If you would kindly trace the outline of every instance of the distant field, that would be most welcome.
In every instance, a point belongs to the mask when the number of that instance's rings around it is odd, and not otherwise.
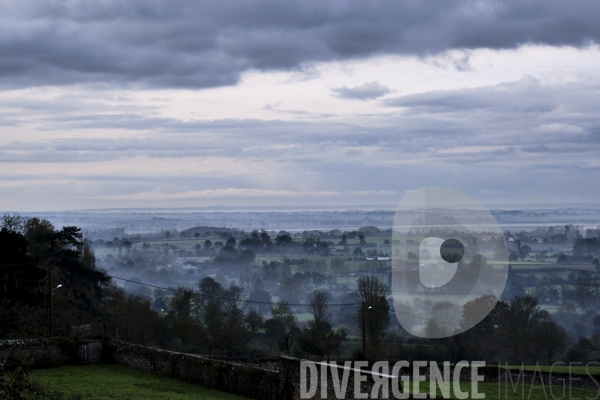
[[[360,276],[350,274],[363,270],[370,270],[374,273],[377,266],[370,261],[363,259],[359,261],[348,260],[354,258],[352,252],[358,244],[359,238],[347,239],[349,248],[345,254],[337,253],[342,248],[338,245],[339,239],[326,239],[333,244],[330,255],[305,254],[301,247],[296,246],[288,249],[278,247],[277,252],[269,253],[256,252],[255,266],[259,267],[263,262],[282,261],[286,257],[292,259],[308,259],[312,261],[326,261],[326,268],[319,267],[319,272],[326,274],[334,274],[329,264],[333,258],[341,258],[345,260],[345,274],[336,278],[337,285],[347,285],[349,290],[355,290],[357,280]],[[511,261],[510,265],[522,276],[531,275],[541,278],[551,273],[566,280],[571,272],[581,270],[595,270],[594,266],[590,264],[573,265],[569,264],[555,264],[555,258],[546,256],[544,262],[535,261],[538,251],[534,251],[523,261]],[[203,246],[206,237],[198,238],[183,238],[175,237],[170,239],[160,238],[142,241],[149,243],[151,250],[160,252],[164,250],[167,243],[189,253],[180,254],[177,250],[170,250],[171,254],[179,258],[179,264],[189,261],[204,263],[213,257],[195,256],[195,245]],[[362,247],[364,252],[375,251],[390,254],[393,248],[389,245],[383,245],[384,241],[392,238],[384,236],[366,236],[365,241],[370,244],[375,244],[377,247]],[[488,258],[488,264],[496,270],[506,268],[506,262],[500,262],[493,260],[495,252],[487,248],[482,248],[482,254]],[[198,274],[220,275],[218,268],[207,263],[199,267]],[[95,251],[100,260],[108,254],[119,255],[118,249],[101,247]],[[178,280],[193,284],[198,279],[196,275],[176,275]],[[228,285],[239,277],[225,274],[219,277]],[[291,273],[301,272],[301,267],[294,263],[290,268]],[[391,262],[380,262],[378,267],[386,270],[390,268]],[[214,236],[209,238],[213,244],[218,241],[223,243],[227,240]],[[135,249],[142,250],[142,242],[134,244]],[[551,311],[559,307],[549,305],[543,306]],[[121,254],[127,257],[127,249],[121,249]],[[297,244],[303,240],[299,237],[293,237]],[[164,263],[155,268],[159,270],[167,265]],[[325,283],[319,288],[328,288],[329,283]],[[139,270],[135,270],[136,275],[144,274]],[[558,252],[554,248],[551,253]],[[530,286],[524,289],[531,290]],[[441,300],[445,299],[442,295]]]
[[[307,321],[312,320],[313,316],[311,313],[296,313],[295,316],[299,322],[303,322]]]
[[[46,383],[68,395],[81,395],[82,399],[97,400],[186,400],[191,399],[208,400],[245,399],[247,398],[219,391],[205,387],[151,374],[119,365],[92,365],[88,366],[66,366],[50,369],[34,370],[31,374],[42,382]]]

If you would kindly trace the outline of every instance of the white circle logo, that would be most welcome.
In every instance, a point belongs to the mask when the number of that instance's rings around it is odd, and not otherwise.
[[[438,187],[425,187],[408,192],[399,203],[394,219],[392,247],[392,294],[397,318],[404,329],[416,336],[426,338],[437,338],[448,337],[468,330],[485,318],[493,308],[503,292],[508,274],[508,254],[502,230],[490,212],[476,200],[456,190]]]

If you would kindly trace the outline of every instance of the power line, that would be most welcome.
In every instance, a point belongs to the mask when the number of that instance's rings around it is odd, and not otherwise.
[[[217,296],[213,296],[201,294],[190,290],[190,293],[196,296],[228,301],[237,301],[247,303],[260,304],[273,305],[277,305],[277,302],[268,302],[256,301],[241,299],[236,300],[232,298],[229,298]],[[106,275],[112,278],[137,284],[141,285],[174,292],[177,292],[181,289],[177,289],[148,284],[144,283],[123,278],[110,275]],[[328,306],[342,306],[357,305],[362,304],[359,302],[357,303],[329,303]],[[288,303],[289,306],[309,306],[309,304],[293,303]]]
[[[544,341],[525,337],[508,335],[497,332],[492,332],[479,329],[474,329],[474,326],[472,329],[482,333],[515,339],[520,339],[545,344],[551,344],[558,345],[562,347],[574,348],[577,346],[566,345],[566,344]],[[461,326],[437,320],[430,318],[423,317],[408,313],[399,311],[393,311],[387,310],[389,313],[400,314],[421,319],[452,326],[452,327],[459,328]],[[135,281],[110,275],[108,275],[112,278],[151,287],[177,292],[179,289],[167,288]],[[231,301],[234,299],[215,296],[204,295],[194,292],[190,292],[197,296],[217,299]],[[260,304],[277,305],[277,303],[271,302],[265,302],[246,300],[240,300],[237,301],[248,303]],[[331,306],[339,306],[358,305],[363,303],[359,302],[357,303],[346,303],[328,304]],[[291,306],[309,306],[308,304],[288,303]],[[384,308],[375,306],[370,306],[372,307],[384,310]]]
[[[479,332],[514,339],[519,339],[536,342],[544,344],[554,344],[562,347],[575,348],[575,346],[552,342],[538,340],[530,338],[509,335],[477,329],[471,328]],[[265,302],[242,299],[234,300],[236,299],[217,296],[204,295],[190,290],[190,293],[195,296],[227,301],[236,301],[244,303],[271,305],[276,305],[279,303],[273,302]],[[177,292],[181,289],[176,289],[149,284],[106,274],[111,278],[163,290]],[[457,328],[461,326],[437,320],[430,318],[423,317],[408,313],[399,311],[393,311],[385,310],[390,313],[399,314],[447,325]],[[363,304],[360,302],[354,303],[329,303],[329,306],[353,306]],[[0,265],[0,267],[37,264],[40,262],[30,262],[28,263],[6,264]],[[289,306],[299,306],[306,307],[310,304],[295,303],[288,303]],[[372,306],[371,307],[383,309],[382,307]],[[599,285],[586,285],[596,287]]]

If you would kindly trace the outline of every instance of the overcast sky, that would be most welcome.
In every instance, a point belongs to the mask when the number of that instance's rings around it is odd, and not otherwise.
[[[598,203],[600,192],[600,4],[597,0],[441,1],[424,0],[372,1],[107,1],[87,2],[65,1],[3,1],[0,5],[0,210],[22,211],[125,207],[163,207],[223,205],[396,205],[405,191],[424,186],[446,186],[463,191],[486,204],[556,203]]]

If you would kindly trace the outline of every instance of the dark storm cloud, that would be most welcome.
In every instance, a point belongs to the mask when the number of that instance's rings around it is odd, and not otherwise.
[[[351,88],[344,86],[338,88],[334,88],[331,90],[339,96],[337,97],[348,99],[365,100],[374,99],[383,96],[387,94],[391,91],[387,86],[379,84],[378,82],[374,81],[355,87]]]
[[[250,69],[269,70],[301,69],[311,62],[360,58],[381,54],[406,54],[422,56],[455,49],[492,48],[513,48],[526,43],[581,46],[591,42],[600,42],[600,25],[597,20],[600,10],[600,3],[594,0],[566,1],[551,0],[433,1],[290,1],[281,2],[236,0],[223,2],[163,1],[45,2],[41,1],[5,2],[0,6],[0,82],[6,86],[54,85],[89,82],[145,87],[209,87],[236,84],[242,72]]]

